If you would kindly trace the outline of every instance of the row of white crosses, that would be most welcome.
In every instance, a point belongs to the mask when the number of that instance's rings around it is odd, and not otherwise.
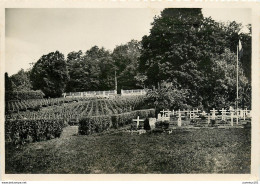
[[[201,112],[203,113],[199,113],[200,110],[196,109],[195,111],[194,109],[191,111],[186,110],[180,111],[180,108],[175,114],[175,111],[168,111],[170,110],[164,111],[166,110],[160,111],[164,114],[162,116],[159,112],[157,121],[169,121],[170,119],[170,115],[174,115],[173,116],[176,114],[178,118],[177,123],[178,121],[178,126],[181,126],[182,124],[182,118],[187,116],[182,116],[182,113],[187,113],[188,116],[189,114],[190,119],[195,119],[199,117],[196,113],[198,113],[202,115],[203,116],[208,118],[208,124],[209,124],[211,119],[214,120],[215,120],[217,116],[216,115],[217,109],[216,111],[214,107],[212,111],[211,109],[209,114],[208,114],[204,111]],[[233,119],[236,118],[237,120],[237,125],[238,123],[238,117],[245,119],[246,116],[251,116],[251,112],[248,110],[247,109],[243,110],[242,109],[234,110],[231,106],[229,110],[230,112],[230,116],[227,116],[227,110],[223,109],[223,108],[220,110],[221,114],[221,119],[223,120],[227,120],[225,119],[230,118],[231,120],[231,126],[233,126]],[[135,121],[137,125],[138,128],[139,126],[141,124],[139,123],[144,121],[144,119],[140,119],[138,115],[137,119],[133,119],[134,123]],[[236,117],[234,114],[236,111]]]
[[[162,112],[162,115],[159,113],[157,121],[165,121],[170,120],[170,115],[176,115],[178,119],[178,126],[181,126],[181,121],[183,117],[187,117],[186,116],[182,116],[182,113],[189,115],[190,119],[195,119],[199,117],[197,114],[201,114],[203,116],[208,118],[208,124],[209,124],[211,119],[214,120],[218,117],[217,116],[216,113],[218,112],[214,107],[211,111],[210,109],[210,113],[208,114],[204,111],[201,113],[198,112],[201,110],[196,109],[195,111],[194,109],[190,111],[186,110],[180,111],[180,108],[175,114],[174,110],[172,111],[167,110],[167,111],[164,110],[159,112],[161,112]],[[221,113],[221,118],[222,120],[231,119],[231,124],[233,127],[233,119],[236,118],[237,118],[237,125],[238,123],[238,118],[243,118],[245,121],[245,119],[248,115],[250,118],[250,111],[246,109],[244,110],[240,109],[236,110],[234,110],[231,106],[229,110],[230,112],[230,116],[227,115],[228,111],[223,108],[220,110],[219,110]]]

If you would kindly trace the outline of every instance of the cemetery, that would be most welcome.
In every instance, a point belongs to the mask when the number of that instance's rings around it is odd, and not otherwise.
[[[13,173],[108,173],[199,173],[203,172],[208,173],[246,173],[250,171],[250,152],[251,120],[252,114],[251,110],[230,108],[212,109],[207,112],[203,110],[195,109],[161,110],[155,115],[155,109],[144,109],[145,96],[134,95],[118,97],[114,99],[106,99],[80,98],[76,101],[72,98],[66,103],[61,103],[62,99],[57,99],[53,102],[49,102],[50,105],[44,106],[37,112],[30,109],[30,103],[23,103],[30,110],[12,112],[11,115],[6,116],[6,173]],[[47,104],[42,100],[38,100],[38,103]],[[243,163],[244,167],[236,167]],[[78,156],[75,161],[75,152]],[[182,157],[183,154],[189,157]]]
[[[144,129],[153,131],[156,128],[160,128],[164,130],[172,133],[172,129],[199,128],[227,128],[225,129],[232,128],[251,128],[251,111],[246,109],[242,109],[234,110],[231,106],[229,110],[222,109],[218,110],[214,109],[210,110],[210,113],[206,113],[205,111],[201,111],[197,109],[195,110],[180,110],[176,111],[172,110],[173,111],[165,110],[159,112],[156,118],[149,118],[149,128],[145,127],[144,123],[145,119],[140,119],[139,116],[135,119],[133,119],[134,126],[137,133],[145,133]],[[132,131],[133,133],[133,129],[131,126]],[[161,125],[164,124],[164,126]]]
[[[128,26],[121,25],[110,26],[109,30],[118,34],[115,39],[106,32],[96,38],[96,31],[90,32],[95,24],[103,31],[103,26],[98,23],[97,15],[104,15],[100,24],[113,22],[105,16],[108,11],[112,16],[117,9],[109,9],[92,17],[91,23],[87,21],[92,15],[91,11],[85,10],[75,23],[80,23],[80,27],[69,24],[59,31],[66,33],[71,29],[76,29],[73,34],[65,34],[67,39],[82,31],[80,42],[84,50],[72,50],[80,47],[66,48],[66,55],[56,49],[52,52],[45,53],[36,60],[32,60],[27,71],[22,69],[15,74],[5,73],[5,103],[4,107],[5,169],[5,174],[202,174],[249,174],[251,170],[251,132],[253,128],[252,117],[256,111],[252,109],[251,62],[251,24],[243,25],[234,21],[220,22],[205,15],[201,8],[165,8],[159,15],[153,16],[153,22],[147,22],[146,35],[140,35],[140,40],[136,40],[131,35],[143,27],[130,25],[128,21],[122,19]],[[129,11],[128,18],[143,17],[134,13],[137,9],[124,9],[120,14]],[[61,43],[60,48],[79,42],[74,38],[71,43],[64,43],[54,39],[50,43]],[[125,34],[132,37],[127,43],[118,42]],[[51,28],[40,30],[56,30],[58,24],[51,24]],[[101,45],[103,41],[111,43],[110,47]],[[30,35],[38,35],[31,28]],[[45,36],[41,35],[31,40],[37,40]],[[21,24],[13,24],[13,30]],[[54,34],[45,37],[48,41]],[[45,45],[38,43],[35,48]]]

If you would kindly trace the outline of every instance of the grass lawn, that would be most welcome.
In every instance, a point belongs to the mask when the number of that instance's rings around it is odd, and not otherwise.
[[[17,148],[13,146],[6,146],[6,166],[5,170],[7,174],[23,173],[30,173],[37,174],[41,173],[58,174],[69,173],[74,174],[79,173],[83,174],[94,173],[114,174],[112,173],[169,173],[167,174],[187,173],[250,173],[251,159],[251,129],[174,129],[172,134],[161,133],[155,134],[144,134],[138,135],[120,131],[111,131],[89,136],[72,135],[77,131],[75,127],[67,127],[61,138],[46,141],[27,144]]]

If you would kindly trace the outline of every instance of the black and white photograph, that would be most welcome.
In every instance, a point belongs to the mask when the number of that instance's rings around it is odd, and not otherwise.
[[[238,8],[160,7],[158,8],[5,8],[5,50],[4,93],[4,174],[252,174],[252,168],[252,49],[252,8]]]

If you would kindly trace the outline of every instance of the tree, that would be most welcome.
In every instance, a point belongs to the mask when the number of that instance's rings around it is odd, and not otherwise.
[[[67,56],[67,62],[69,77],[70,75],[68,82],[66,86],[66,92],[75,92],[83,90],[81,84],[85,81],[82,81],[84,74],[82,66],[82,52],[81,50],[77,52],[70,52]]]
[[[233,92],[235,85],[225,84],[232,77],[227,75],[233,73],[236,60],[235,56],[241,25],[234,22],[226,24],[217,22],[209,18],[204,18],[200,9],[176,8],[178,9],[166,9],[162,11],[160,16],[155,17],[149,36],[144,36],[142,40],[142,46],[139,69],[141,73],[147,76],[146,85],[159,87],[162,82],[171,82],[175,89],[185,89],[189,91],[189,97],[187,103],[193,107],[197,107],[203,105],[206,109],[214,106],[227,105],[228,102],[234,101]],[[240,70],[241,78],[244,78],[243,70]],[[245,87],[246,80],[241,81]],[[237,78],[233,75],[232,81]],[[225,100],[230,100],[226,103],[224,103]]]
[[[64,58],[64,55],[58,51],[54,52],[52,52],[46,55],[43,55],[36,63],[33,67],[30,76],[34,90],[38,90],[38,89],[42,90],[47,97],[58,97],[62,95],[62,94],[65,90],[66,84],[69,78],[67,66],[66,62]]]
[[[251,35],[251,24],[250,24],[246,26],[248,27],[249,33],[241,33],[239,34],[239,38],[241,41],[242,46],[243,50],[242,54],[240,58],[240,61],[242,65],[243,70],[244,68],[245,75],[248,79],[251,84],[251,48],[252,50],[251,45],[252,41],[251,40],[252,36]]]
[[[10,78],[11,77],[9,77],[7,72],[5,72],[5,91],[11,91],[9,92],[13,91],[13,84]]]
[[[138,71],[137,69],[139,64],[139,60],[141,47],[140,42],[139,42],[135,40],[131,40],[130,42],[117,46],[113,51],[112,55],[114,62],[116,72],[117,70],[118,85],[118,89],[133,89],[138,87],[136,78],[134,77],[137,75]]]
[[[149,90],[146,96],[148,105],[152,107],[155,107],[157,113],[164,109],[176,109],[174,110],[190,108],[189,104],[188,106],[189,96],[189,91],[185,89],[177,89],[170,83],[162,82],[164,83],[161,83],[159,88],[155,90]]]
[[[10,79],[12,80],[13,84],[13,90],[16,91],[28,91],[32,89],[32,84],[31,84],[29,71],[25,72],[22,68],[18,73],[11,76]]]
[[[96,47],[98,46],[94,46],[86,51],[84,56],[81,51],[77,52],[72,52],[68,54],[67,61],[69,70],[70,80],[68,84],[67,91],[84,91],[103,90],[107,90],[114,89],[114,72],[113,67],[114,69],[113,61],[110,52],[106,50],[102,47],[102,48]]]

